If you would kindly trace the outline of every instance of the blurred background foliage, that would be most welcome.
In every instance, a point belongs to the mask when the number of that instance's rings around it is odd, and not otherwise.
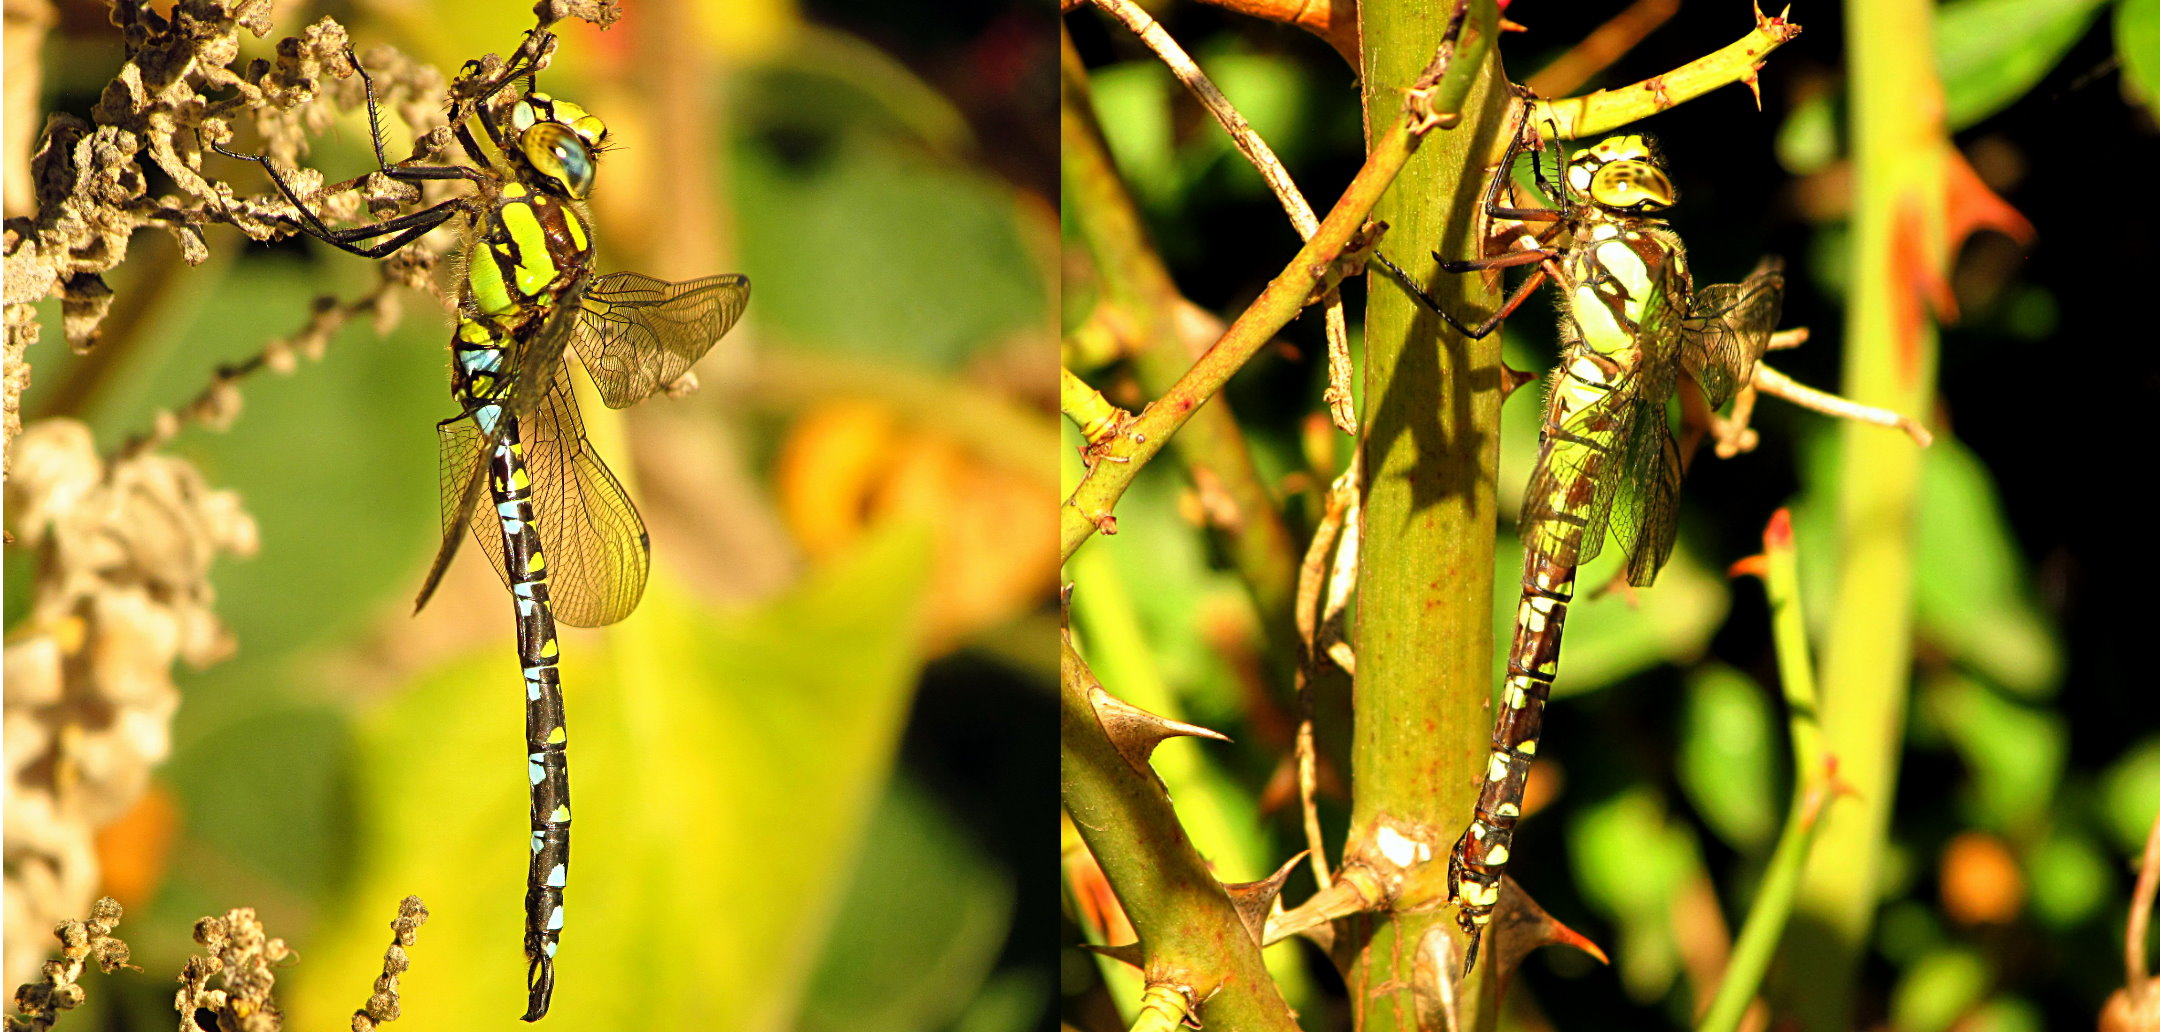
[[[1019,1030],[1048,1022],[1052,898],[1020,886],[1028,823],[1008,816],[1039,803],[1051,780],[1047,735],[1054,656],[1050,343],[1056,328],[1050,13],[998,3],[630,2],[610,32],[570,22],[540,87],[599,113],[614,134],[593,203],[601,266],[679,279],[740,270],[756,285],[746,319],[698,368],[703,390],[617,415],[587,401],[586,422],[650,525],[655,563],[644,604],[620,626],[562,636],[577,821],[553,1025],[576,1027]],[[280,978],[291,1027],[339,1027],[368,994],[399,897],[416,892],[434,913],[411,952],[399,1029],[521,1027],[520,911],[526,835],[519,686],[506,592],[470,553],[417,618],[409,606],[438,538],[433,422],[448,415],[446,322],[430,296],[408,292],[394,333],[348,325],[319,361],[243,383],[244,412],[230,432],[189,431],[174,447],[217,488],[237,490],[262,532],[259,555],[217,568],[219,611],[238,643],[230,661],[184,674],[172,756],[151,793],[101,838],[100,858],[142,974],[91,982],[90,1028],[171,1027],[171,986],[198,916],[251,905],[301,956]],[[352,297],[374,281],[367,263],[307,240],[266,247],[215,228],[209,265],[185,269],[164,234],[143,233],[111,280],[120,300],[99,351],[68,355],[51,308],[25,415],[82,418],[107,450],[201,389],[215,369],[300,328],[316,295]],[[245,38],[244,60],[327,15],[347,26],[361,54],[387,44],[453,75],[462,61],[512,49],[532,22],[525,3],[279,3],[268,39]],[[121,62],[120,40],[97,3],[60,8],[43,53],[43,107],[85,113]],[[352,111],[316,140],[307,162],[333,182],[371,169],[364,112]],[[7,552],[10,623],[31,587],[29,556]],[[219,161],[212,172],[248,192],[268,189],[256,171]],[[409,152],[409,134],[392,120],[392,156]]]
[[[2145,416],[2160,399],[2160,373],[2133,277],[2157,265],[2153,235],[2092,213],[2135,208],[2132,172],[2153,148],[2160,91],[2160,3],[2081,0],[1953,0],[1940,6],[1936,50],[1955,141],[1985,181],[2038,227],[2030,247],[1986,232],[1966,240],[1951,282],[1960,313],[1943,329],[1939,409],[1917,414],[1938,436],[1926,456],[1915,587],[1918,642],[1890,857],[1855,1026],[1921,1031],[2088,1027],[2122,977],[2123,920],[2137,855],[2160,806],[2160,728],[2134,648],[2156,616],[2137,561],[2125,563],[2117,514],[2136,520]],[[1755,414],[1762,447],[1730,462],[1701,454],[1689,473],[1680,549],[1653,590],[1578,601],[1511,871],[1551,913],[1609,950],[1612,971],[1571,950],[1543,950],[1524,965],[1502,1022],[1510,1028],[1685,1027],[1715,984],[1709,961],[1747,905],[1785,814],[1791,775],[1765,604],[1758,584],[1721,573],[1760,544],[1771,511],[1792,504],[1812,618],[1831,599],[1828,492],[1839,460],[1831,421],[1766,398]],[[1074,621],[1095,674],[1128,702],[1230,734],[1237,744],[1173,740],[1154,755],[1186,828],[1226,882],[1261,878],[1303,846],[1289,761],[1296,712],[1286,671],[1268,668],[1249,596],[1199,528],[1200,501],[1181,472],[1148,470],[1118,506],[1118,535],[1091,543],[1074,560]],[[1806,33],[1767,62],[1759,114],[1744,89],[1725,89],[1640,124],[1664,144],[1682,199],[1670,214],[1700,282],[1739,280],[1765,252],[1789,258],[1784,326],[1810,326],[1813,340],[1776,363],[1805,383],[1837,389],[1851,173],[1844,155],[1844,17],[1865,17],[1866,5],[1795,4]],[[1118,167],[1185,296],[1226,318],[1251,301],[1299,243],[1276,203],[1212,121],[1124,30],[1085,9],[1068,17]],[[1363,159],[1355,69],[1304,32],[1191,3],[1150,6],[1282,159],[1315,207],[1325,211]],[[1233,380],[1224,395],[1304,542],[1352,445],[1325,425],[1322,322],[1313,308]],[[1748,29],[1745,3],[1689,4],[1577,92],[1635,82],[1722,47]],[[1506,12],[1529,29],[1500,41],[1509,73],[1526,79],[1628,5],[1524,3]],[[1129,970],[1068,947],[1062,967],[1068,1021],[1086,1029],[1114,1027],[1139,986]],[[1269,951],[1306,1028],[1339,1027],[1346,1013],[1340,981],[1317,951],[1302,943]],[[1321,807],[1332,848],[1344,823],[1347,702],[1339,673],[1323,683]],[[1539,391],[1526,391],[1504,408],[1499,511],[1510,525],[1534,455]],[[1067,942],[1131,940],[1085,860],[1068,868]],[[1506,326],[1508,364],[1543,371],[1554,358],[1552,310],[1542,294]],[[1067,353],[1073,368],[1130,410],[1148,400],[1113,356]],[[1495,685],[1521,552],[1505,525],[1497,557]],[[1089,311],[1092,270],[1068,237],[1067,331]],[[1314,890],[1302,864],[1283,895],[1293,903]],[[1611,554],[1583,571],[1585,586],[1610,580]],[[1428,242],[1389,238],[1382,249],[1413,254]],[[1068,425],[1065,488],[1080,474]]]

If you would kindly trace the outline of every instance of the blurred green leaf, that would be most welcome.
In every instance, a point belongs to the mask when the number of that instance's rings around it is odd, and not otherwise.
[[[1686,879],[1705,877],[1697,842],[1683,824],[1672,820],[1660,798],[1649,789],[1633,788],[1583,809],[1570,826],[1568,839],[1571,864],[1585,900],[1610,915],[1618,927],[1616,956],[1629,996],[1639,1001],[1655,1000],[1668,990],[1679,973],[1679,954],[1672,914],[1678,892]]]
[[[2145,105],[2150,113],[2160,117],[2160,0],[2122,0],[2117,5],[2114,25],[2116,46],[2122,62],[2124,80],[2136,100]]]
[[[2125,855],[2134,856],[2141,853],[2151,827],[2160,811],[2160,738],[2148,738],[2132,747],[2103,774],[2102,800],[2107,827],[2114,846]]]
[[[1992,477],[1974,455],[1955,439],[1939,438],[1926,454],[1916,534],[1916,621],[1921,632],[1995,682],[2027,698],[2050,698],[2057,688],[2061,662],[2054,634],[2034,601],[2021,554],[1997,499]]]
[[[1010,333],[1048,324],[1050,288],[1019,227],[1023,210],[1012,188],[971,167],[934,161],[905,140],[858,133],[807,141],[788,134],[753,136],[738,143],[731,162],[743,270],[758,284],[756,317],[783,344],[944,369],[955,368]]]
[[[2024,97],[2085,33],[2107,0],[1950,0],[1936,9],[1935,67],[1943,85],[1947,126],[1953,133],[1970,127]],[[1781,164],[1798,176],[1825,171],[1845,154],[1845,141],[1840,138],[1839,107],[1847,102],[1844,90],[1821,92],[1798,103],[1779,128],[1776,146]],[[2160,27],[2160,17],[2139,14],[2144,23],[2127,33],[2123,30],[2133,5],[2160,10],[2155,0],[2127,0],[2119,6],[2116,34],[2128,78],[2134,77],[2133,40],[2143,38],[2145,68],[2160,69]]]
[[[1260,137],[1265,140],[1295,178],[1301,152],[1307,149],[1300,144],[1313,133],[1302,117],[1309,99],[1309,83],[1296,66],[1288,66],[1276,56],[1233,52],[1206,55],[1201,66]],[[1210,165],[1229,166],[1223,180],[1239,192],[1271,196],[1262,178],[1210,116],[1202,129],[1206,141],[1191,148]],[[1326,215],[1325,199],[1307,196],[1317,218]]]
[[[1091,96],[1102,131],[1122,180],[1143,207],[1154,209],[1171,203],[1183,191],[1183,177],[1179,174],[1170,101],[1178,87],[1158,60],[1119,63],[1089,70]]]
[[[923,1032],[950,1027],[992,969],[1011,919],[1014,888],[926,792],[904,777],[892,781],[870,827],[848,891],[813,978],[797,1028],[805,1032],[846,1029],[867,1032]]]
[[[2002,325],[2007,332],[2036,343],[2053,337],[2060,323],[2060,309],[2054,293],[2046,287],[2038,285],[2025,285],[2017,290],[2008,303],[2003,306]]]
[[[1041,1012],[1042,1002],[1052,991],[1052,987],[1014,971],[994,977],[967,1005],[965,1012],[951,1026],[952,1032],[1001,1032],[1029,1028]]]
[[[889,53],[854,35],[805,22],[787,48],[772,54],[773,62],[762,67],[769,90],[762,98],[744,97],[746,105],[754,99],[777,109],[774,114],[790,123],[820,126],[821,132],[835,135],[859,131],[899,135],[922,144],[947,157],[963,157],[973,140],[965,117],[952,102]],[[765,112],[749,112],[751,118],[765,117]]]
[[[1923,901],[1909,897],[1889,899],[1882,909],[1876,936],[1877,947],[1885,959],[1900,967],[1909,967],[1921,957],[1941,946],[1944,936],[1939,918]]]
[[[1927,954],[1905,972],[1893,992],[1891,1011],[1893,1025],[1902,1032],[1938,1032],[1949,1027],[1979,1002],[1988,985],[1990,975],[1985,962],[1970,948],[1952,947]]]
[[[2030,91],[2089,27],[2107,0],[1950,0],[1939,7],[1936,22],[1936,67],[1944,85],[1947,127],[1953,132],[1962,130],[1999,111]]]
[[[2024,560],[2003,513],[1991,476],[1971,451],[1945,434],[1924,452],[1918,516],[1914,522],[1915,621],[1919,631],[1951,657],[1990,682],[2027,699],[2050,698],[2057,691],[2062,661],[2055,633],[2040,610],[2027,579]],[[1835,482],[1839,428],[1823,426],[1810,433],[1802,448],[1804,494],[1794,507],[1796,530],[1805,540],[1836,541],[1833,512],[1817,498]],[[1800,551],[1803,590],[1811,597],[1834,600],[1834,554],[1831,548],[1813,548]],[[1811,608],[1811,629],[1819,631],[1830,606]]]
[[[1825,171],[1835,164],[1842,152],[1837,115],[1833,102],[1835,94],[1813,96],[1795,107],[1779,128],[1775,142],[1777,157],[1786,170],[1796,176],[1812,175]]]
[[[2087,834],[2059,826],[2033,847],[2024,864],[2030,876],[2032,906],[2039,919],[2056,929],[2066,929],[2095,918],[2108,897],[2117,875],[2113,866]]]
[[[1118,505],[1119,534],[1096,539],[1075,556],[1075,563],[1104,563],[1095,569],[1114,579],[1097,595],[1092,586],[1075,592],[1076,626],[1095,625],[1098,637],[1104,630],[1094,616],[1100,605],[1132,626],[1132,641],[1096,641],[1085,652],[1097,675],[1121,697],[1156,712],[1203,723],[1243,712],[1244,705],[1222,656],[1203,632],[1199,617],[1209,611],[1250,611],[1243,587],[1233,574],[1212,566],[1207,540],[1178,510],[1180,496],[1190,490],[1181,476],[1138,477]],[[1074,582],[1089,586],[1094,582],[1073,573]]]
[[[577,822],[553,1019],[571,1027],[617,1027],[629,998],[647,1028],[783,1029],[792,1022],[885,782],[918,667],[930,535],[922,525],[889,526],[791,591],[753,610],[713,614],[658,569],[641,610],[611,632],[574,632],[562,641]],[[428,674],[364,720],[360,736],[358,872],[316,940],[290,1001],[297,1024],[329,1028],[355,1005],[354,982],[378,967],[396,899],[416,892],[432,910],[404,984],[404,1029],[511,1027],[524,999],[520,932],[527,835],[520,692],[508,640]]]
[[[2048,817],[2066,760],[2068,735],[2059,715],[2001,696],[1975,680],[1953,674],[1937,678],[1926,687],[1923,700],[1969,769],[1977,812],[1968,818],[1974,825],[2017,835]]]
[[[1764,688],[1742,673],[1722,664],[1710,663],[1695,668],[1689,675],[1681,726],[1676,774],[1688,799],[1712,829],[1741,852],[1759,855],[1778,831],[1781,807],[1775,793],[1778,780],[1777,765],[1786,752],[1777,724],[1777,712]]]
[[[387,339],[365,320],[349,324],[330,341],[319,361],[300,360],[297,376],[254,375],[239,387],[244,413],[230,432],[191,431],[177,441],[172,451],[197,463],[211,488],[236,491],[257,524],[261,545],[255,558],[218,564],[219,613],[240,643],[239,664],[274,663],[327,641],[345,640],[389,599],[409,592],[438,535],[434,422],[453,411],[442,357],[450,331],[424,294],[399,293],[405,316]],[[129,376],[113,385],[89,417],[107,448],[132,428],[147,428],[153,409],[180,406],[209,384],[214,369],[259,353],[269,341],[301,330],[318,295],[357,296],[368,284],[366,262],[338,257],[304,261],[284,259],[238,261],[221,283],[205,284],[165,333],[150,334]],[[297,571],[305,571],[307,591],[295,590]]]

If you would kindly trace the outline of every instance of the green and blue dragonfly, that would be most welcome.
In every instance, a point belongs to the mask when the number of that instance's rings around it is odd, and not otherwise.
[[[1688,381],[1714,411],[1749,383],[1779,319],[1783,290],[1781,265],[1767,259],[1742,283],[1694,287],[1681,240],[1656,215],[1678,199],[1664,159],[1650,135],[1614,135],[1576,153],[1556,190],[1537,172],[1534,179],[1557,202],[1551,209],[1502,205],[1500,193],[1525,145],[1527,126],[1516,137],[1484,197],[1489,218],[1548,225],[1529,247],[1490,257],[1440,263],[1449,273],[1534,265],[1534,270],[1491,318],[1474,326],[1461,324],[1390,261],[1382,260],[1429,307],[1466,336],[1483,338],[1547,280],[1559,290],[1561,359],[1549,378],[1538,456],[1517,522],[1525,553],[1519,605],[1486,769],[1472,822],[1449,854],[1450,885],[1467,943],[1464,972],[1474,967],[1481,937],[1496,908],[1558,658],[1578,567],[1597,557],[1611,538],[1625,551],[1628,584],[1649,586],[1673,552],[1684,458],[1669,421],[1668,405]]]
[[[632,272],[594,273],[592,224],[586,206],[609,135],[601,120],[573,103],[538,92],[536,78],[553,50],[554,36],[539,29],[500,67],[470,61],[459,79],[450,120],[470,165],[394,165],[385,158],[372,81],[354,60],[366,86],[371,130],[381,174],[401,181],[465,180],[471,193],[371,225],[332,229],[315,216],[266,157],[215,150],[261,164],[293,209],[293,228],[360,257],[383,258],[449,222],[462,234],[451,390],[461,412],[437,425],[443,537],[415,606],[423,606],[441,581],[468,527],[515,598],[516,650],[525,685],[531,839],[525,907],[524,951],[528,962],[528,1022],[550,1009],[569,855],[570,812],[564,715],[554,620],[585,627],[616,623],[636,607],[648,576],[649,545],[642,519],[618,480],[588,443],[563,355],[573,349],[609,408],[637,403],[677,379],[736,323],[749,299],[750,281],[737,273],[672,284]]]

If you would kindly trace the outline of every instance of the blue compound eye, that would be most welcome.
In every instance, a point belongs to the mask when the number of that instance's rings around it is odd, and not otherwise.
[[[557,122],[539,123],[526,131],[520,137],[520,145],[525,157],[539,173],[560,183],[567,195],[573,199],[583,199],[589,194],[595,175],[595,167],[591,150],[575,132]]]

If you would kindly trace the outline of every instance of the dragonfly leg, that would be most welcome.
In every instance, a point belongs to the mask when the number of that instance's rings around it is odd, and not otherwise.
[[[1380,253],[1375,252],[1374,257],[1424,306],[1432,311],[1457,332],[1472,340],[1479,340],[1489,335],[1543,283],[1548,274],[1546,269],[1540,268],[1524,281],[1492,316],[1474,325],[1466,324],[1454,317],[1427,291],[1416,283],[1410,275]],[[1534,261],[1543,258],[1543,252],[1518,252],[1531,256]],[[1516,261],[1508,264],[1528,264],[1528,261]]]
[[[1564,192],[1562,207],[1521,207],[1500,204],[1501,188],[1511,182],[1513,168],[1523,150],[1526,138],[1535,141],[1539,139],[1528,123],[1528,105],[1522,105],[1523,116],[1500,167],[1488,183],[1483,209],[1489,219],[1525,222],[1560,222],[1567,217]],[[1554,192],[1543,176],[1537,155],[1542,152],[1542,143],[1533,143],[1533,177],[1540,190],[1551,196]]]
[[[1433,256],[1444,271],[1456,274],[1500,268],[1506,268],[1537,263],[1557,256],[1557,252],[1540,249],[1528,249],[1491,256],[1461,260],[1449,260],[1435,253]]]
[[[295,209],[295,223],[303,233],[350,253],[370,259],[384,257],[404,247],[465,209],[467,202],[462,198],[455,198],[422,210],[369,225],[342,229],[331,228],[310,210],[266,156],[237,152],[212,142],[211,150],[227,157],[260,164],[278,190]],[[384,237],[391,238],[364,245],[358,242]]]

